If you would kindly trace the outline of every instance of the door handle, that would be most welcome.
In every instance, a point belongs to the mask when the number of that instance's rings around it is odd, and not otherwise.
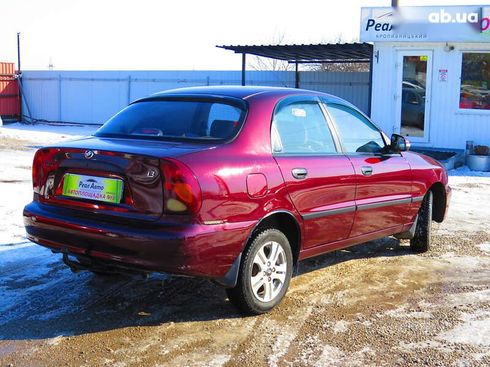
[[[293,177],[297,179],[304,179],[307,175],[307,170],[304,168],[293,168],[291,172]]]
[[[365,176],[370,176],[372,174],[373,170],[374,169],[370,166],[364,166],[362,167],[361,168],[361,173]]]

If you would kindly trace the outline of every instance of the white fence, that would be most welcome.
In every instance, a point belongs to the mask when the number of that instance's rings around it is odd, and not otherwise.
[[[101,124],[133,100],[144,97],[159,91],[182,87],[212,85],[241,85],[241,71],[24,71],[22,76],[24,94],[29,109],[23,104],[23,112],[25,116],[29,110],[33,119],[91,124]],[[300,87],[330,93],[346,99],[365,112],[368,110],[369,88],[369,72],[311,72],[300,72]],[[291,71],[247,71],[246,76],[246,85],[256,85],[295,87],[295,74]]]

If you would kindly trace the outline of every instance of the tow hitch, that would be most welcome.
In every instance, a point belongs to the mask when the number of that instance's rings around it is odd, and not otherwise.
[[[86,270],[94,272],[94,273],[107,274],[107,275],[114,274],[139,275],[146,279],[150,273],[128,268],[117,266],[112,266],[98,263],[98,262],[91,258],[86,256],[76,255],[77,260],[70,259],[70,255],[66,252],[63,252],[63,262],[69,267],[72,272],[77,273]]]

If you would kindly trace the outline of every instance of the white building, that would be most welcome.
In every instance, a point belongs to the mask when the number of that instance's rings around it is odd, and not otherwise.
[[[490,145],[490,7],[475,6],[443,7],[402,7],[396,11],[392,8],[363,8],[361,19],[361,41],[374,43],[372,87],[372,119],[388,133],[399,133],[409,137],[413,144],[422,147],[464,149],[467,139],[475,144]]]

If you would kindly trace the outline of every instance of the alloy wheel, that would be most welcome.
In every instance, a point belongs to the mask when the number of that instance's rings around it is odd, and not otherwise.
[[[270,302],[279,294],[285,283],[287,271],[287,258],[283,248],[278,242],[270,241],[264,244],[257,252],[253,261],[251,276],[250,280],[253,293],[256,298],[262,302]]]

